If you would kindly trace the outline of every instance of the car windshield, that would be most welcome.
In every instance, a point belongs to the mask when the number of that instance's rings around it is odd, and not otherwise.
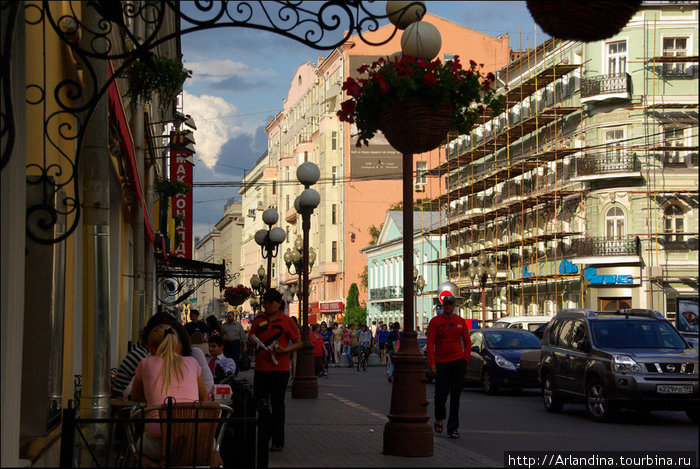
[[[533,334],[529,332],[512,330],[514,331],[492,331],[488,333],[484,332],[484,337],[488,348],[493,349],[539,349],[541,345],[540,340]]]
[[[656,349],[661,348],[686,349],[686,344],[677,331],[668,323],[664,321],[658,321],[625,319],[626,320],[605,320],[591,321],[592,334],[596,345],[602,348]]]

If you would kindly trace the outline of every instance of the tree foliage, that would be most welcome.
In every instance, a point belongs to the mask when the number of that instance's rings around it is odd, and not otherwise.
[[[356,283],[352,283],[349,289],[346,304],[346,310],[344,320],[345,324],[354,324],[358,325],[366,324],[366,308],[359,305],[359,290]]]
[[[371,225],[368,230],[369,233],[371,238],[370,237],[369,245],[373,245],[377,243],[380,234],[383,227],[383,222],[378,229],[375,225]]]
[[[434,199],[426,198],[421,199],[414,200],[413,209],[415,211],[437,211],[440,209],[438,201]],[[398,201],[391,205],[388,210],[391,211],[403,211],[403,201]]]

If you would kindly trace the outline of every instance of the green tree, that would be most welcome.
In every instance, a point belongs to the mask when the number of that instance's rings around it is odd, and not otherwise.
[[[368,288],[368,267],[366,264],[363,268],[362,272],[358,276],[360,280],[360,286],[366,291]]]
[[[345,324],[354,324],[358,325],[366,324],[366,308],[359,305],[359,290],[356,283],[352,283],[349,289],[346,304],[346,310],[344,320]]]
[[[433,199],[427,198],[422,199],[418,199],[414,201],[413,208],[414,211],[437,211],[440,209],[438,201]],[[388,211],[403,211],[403,201],[398,201],[389,207]]]
[[[378,229],[375,225],[371,225],[368,230],[371,237],[370,242],[369,240],[369,245],[375,245],[377,241],[383,227],[383,222]]]

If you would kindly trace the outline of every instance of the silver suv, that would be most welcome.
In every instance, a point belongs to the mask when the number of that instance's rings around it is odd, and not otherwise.
[[[540,364],[540,375],[545,409],[551,412],[560,411],[565,401],[583,401],[589,416],[596,421],[608,421],[616,409],[624,407],[645,410],[683,410],[693,422],[698,423],[698,354],[659,312],[641,309],[628,309],[611,312],[579,309],[567,309],[559,312],[549,324],[543,335]]]

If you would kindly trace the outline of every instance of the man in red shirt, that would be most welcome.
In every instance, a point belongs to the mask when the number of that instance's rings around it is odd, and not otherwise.
[[[455,304],[455,298],[448,294],[443,300],[443,306],[444,312],[433,318],[428,325],[427,338],[427,359],[431,370],[435,375],[435,417],[434,428],[437,433],[441,433],[443,429],[443,421],[446,416],[446,402],[448,394],[450,395],[450,412],[447,424],[447,434],[454,439],[459,438],[459,409],[460,395],[466,370],[466,366],[471,354],[471,342],[467,324],[464,319],[454,314]]]
[[[290,374],[290,353],[301,348],[302,344],[298,328],[292,319],[284,314],[284,302],[280,293],[273,288],[265,292],[262,302],[263,312],[253,320],[249,333],[249,345],[254,348],[261,346],[254,338],[255,335],[267,348],[259,348],[256,358],[254,380],[254,394],[259,399],[269,399],[271,408],[271,444],[270,451],[281,451],[284,445],[284,435],[285,413],[284,399]]]

